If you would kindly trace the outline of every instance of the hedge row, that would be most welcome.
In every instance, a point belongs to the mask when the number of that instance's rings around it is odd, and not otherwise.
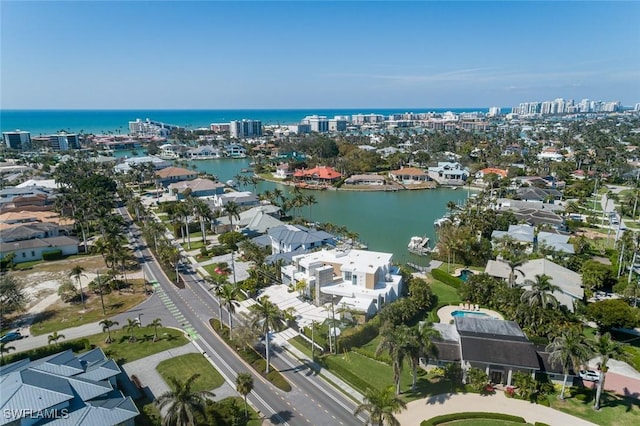
[[[220,337],[248,363],[254,368],[256,372],[264,377],[275,386],[283,391],[288,392],[292,390],[290,383],[282,376],[278,370],[272,367],[269,373],[265,374],[266,366],[266,360],[256,351],[252,348],[246,348],[249,350],[238,349],[229,339],[228,334],[229,330],[225,325],[224,327],[218,319],[210,319],[210,324]]]
[[[355,347],[362,347],[379,335],[379,316],[377,316],[366,323],[350,329],[344,330],[337,340],[339,351],[348,351]]]
[[[461,279],[455,277],[444,271],[440,269],[433,269],[431,272],[434,279],[438,280],[459,290],[463,282]]]
[[[46,346],[35,348],[27,351],[21,352],[11,355],[5,355],[0,363],[2,365],[8,364],[17,361],[28,358],[33,361],[44,357],[71,349],[75,353],[92,349],[92,346],[88,339],[84,338],[85,339],[80,339],[57,343]]]
[[[485,419],[509,421],[517,423],[526,423],[526,421],[523,417],[500,413],[482,412],[463,412],[461,413],[454,413],[438,416],[421,422],[421,426],[435,426],[441,424],[458,420],[477,419]]]
[[[60,249],[54,249],[56,250],[52,250],[44,251],[42,253],[42,258],[47,261],[52,260],[59,260],[63,258],[62,250]]]
[[[371,388],[370,384],[360,376],[356,374],[343,364],[335,360],[330,355],[325,357],[321,358],[319,362],[332,373],[351,385],[362,393],[365,393],[367,389]]]

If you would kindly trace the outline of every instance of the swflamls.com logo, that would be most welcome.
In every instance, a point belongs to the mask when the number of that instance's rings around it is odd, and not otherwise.
[[[2,412],[4,419],[65,419],[69,417],[69,410],[65,408],[66,409],[46,409],[42,410],[26,409],[3,409]]]

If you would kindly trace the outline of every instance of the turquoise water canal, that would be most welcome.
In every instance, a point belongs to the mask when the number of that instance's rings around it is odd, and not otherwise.
[[[393,253],[395,262],[411,262],[422,265],[427,264],[427,258],[408,253],[407,245],[412,236],[429,236],[434,243],[436,236],[433,222],[447,212],[447,202],[463,203],[467,198],[467,191],[463,187],[457,190],[441,188],[433,190],[386,192],[363,192],[326,190],[322,191],[302,191],[306,194],[313,194],[318,202],[310,208],[304,207],[300,211],[303,216],[313,222],[327,222],[346,227],[351,231],[358,233],[360,241],[368,246],[370,250],[389,252]],[[237,159],[199,160],[194,162],[199,170],[217,176],[223,183],[241,173],[241,169],[248,168],[251,159]],[[279,187],[285,194],[289,192],[289,187],[270,182],[261,181],[256,188],[257,193]],[[246,190],[253,191],[253,187],[247,185]],[[120,151],[118,157],[128,153]]]

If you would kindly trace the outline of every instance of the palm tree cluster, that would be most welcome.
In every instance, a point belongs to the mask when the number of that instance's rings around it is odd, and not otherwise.
[[[317,198],[312,194],[303,194],[299,188],[293,187],[291,193],[291,197],[286,197],[282,191],[277,188],[272,191],[267,190],[261,194],[261,198],[281,208],[283,215],[286,215],[288,211],[293,210],[295,211],[297,216],[302,217],[302,210],[304,207],[308,207],[308,215],[307,220],[312,222],[312,206],[317,204]]]

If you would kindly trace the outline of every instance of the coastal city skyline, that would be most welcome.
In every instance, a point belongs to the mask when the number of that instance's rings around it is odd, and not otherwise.
[[[632,2],[599,3],[595,2],[468,2],[314,2],[294,3],[272,2],[8,2],[2,2],[2,109],[289,109],[364,108],[410,108],[512,107],[522,103],[561,97],[578,102],[584,98],[614,102],[630,108],[640,100],[640,53],[637,43],[623,42],[638,39],[637,19],[640,15],[640,5]],[[582,31],[597,31],[599,37],[577,37]],[[47,22],[74,22],[51,29]]]

